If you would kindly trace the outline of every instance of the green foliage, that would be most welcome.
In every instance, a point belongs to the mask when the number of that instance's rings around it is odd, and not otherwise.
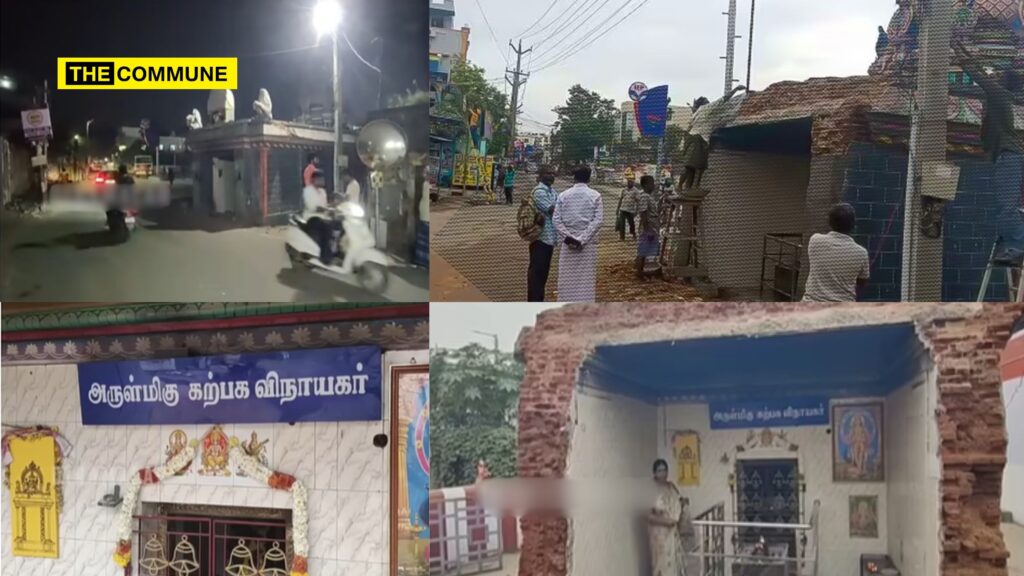
[[[475,480],[477,462],[484,459],[493,477],[510,477],[516,475],[517,410],[523,367],[511,354],[493,351],[475,343],[456,350],[442,349],[431,351],[431,488],[469,485]]]
[[[598,93],[588,90],[577,84],[570,88],[568,98],[565,105],[554,108],[554,112],[558,115],[551,138],[554,150],[554,160],[564,168],[592,160],[594,147],[605,145],[613,141],[617,133],[619,114],[613,99],[603,99]]]
[[[493,135],[488,146],[488,150],[503,150],[509,142],[508,124],[506,120],[509,106],[506,95],[493,84],[486,80],[484,69],[469,62],[457,58],[454,62],[449,78],[448,92],[440,99],[435,109],[435,114],[463,120],[465,130],[464,135],[469,136],[469,114],[476,109],[484,110],[492,124]]]

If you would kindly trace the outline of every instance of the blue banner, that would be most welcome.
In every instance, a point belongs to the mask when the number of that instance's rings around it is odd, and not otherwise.
[[[663,85],[648,89],[641,95],[636,107],[636,117],[642,135],[650,137],[661,138],[665,133],[669,101],[668,96],[668,85]]]
[[[829,399],[805,397],[803,398],[779,398],[762,401],[710,402],[709,407],[710,429],[734,429],[776,427],[825,426],[829,425]]]
[[[382,418],[381,350],[374,346],[354,347],[134,361],[86,363],[78,366],[82,420],[84,425],[119,425],[247,423],[322,421],[376,421]]]

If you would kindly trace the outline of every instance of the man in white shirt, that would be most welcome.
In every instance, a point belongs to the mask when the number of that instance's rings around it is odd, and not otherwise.
[[[591,169],[587,166],[581,166],[574,171],[574,186],[563,192],[557,197],[553,218],[554,226],[562,239],[558,275],[558,301],[569,302],[593,302],[596,298],[596,273],[598,254],[598,233],[603,219],[603,206],[600,193],[589,187]]]
[[[324,212],[329,206],[327,195],[324,185],[324,176],[322,171],[314,170],[310,176],[310,184],[303,189],[303,202],[304,206],[303,217],[306,221],[306,230],[316,241],[320,249],[320,261],[326,265],[330,265],[333,259],[332,240],[334,226],[332,221],[324,217]]]
[[[359,183],[356,179],[346,172],[345,175],[345,179],[347,183],[345,187],[345,194],[347,201],[359,204],[362,204],[361,193],[361,187]]]
[[[814,302],[849,302],[856,301],[856,289],[865,285],[869,278],[870,266],[867,250],[855,242],[849,235],[853,230],[856,222],[855,210],[850,204],[842,203],[834,206],[829,213],[829,225],[831,230],[828,234],[812,234],[808,244],[809,274],[807,279],[803,301]]]

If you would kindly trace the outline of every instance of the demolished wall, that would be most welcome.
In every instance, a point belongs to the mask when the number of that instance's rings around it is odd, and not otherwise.
[[[569,446],[570,408],[579,367],[598,343],[621,343],[748,334],[762,335],[860,325],[914,322],[933,355],[940,389],[938,416],[944,472],[942,490],[942,576],[1005,576],[1007,552],[999,529],[1000,478],[1005,459],[1006,440],[998,361],[1013,321],[1024,309],[1021,305],[979,304],[858,304],[821,305],[792,303],[754,305],[731,303],[621,305],[572,305],[540,314],[534,329],[522,333],[516,348],[526,364],[519,406],[519,441],[518,470],[521,477],[559,478],[565,476]],[[523,542],[519,573],[524,576],[569,576],[569,561],[570,524],[564,517],[527,515],[522,522]]]

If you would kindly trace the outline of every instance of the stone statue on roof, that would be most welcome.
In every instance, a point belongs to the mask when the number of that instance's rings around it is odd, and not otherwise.
[[[269,93],[265,88],[259,89],[258,97],[253,103],[253,109],[256,114],[256,119],[266,122],[273,120],[272,109],[272,102],[270,98]]]

